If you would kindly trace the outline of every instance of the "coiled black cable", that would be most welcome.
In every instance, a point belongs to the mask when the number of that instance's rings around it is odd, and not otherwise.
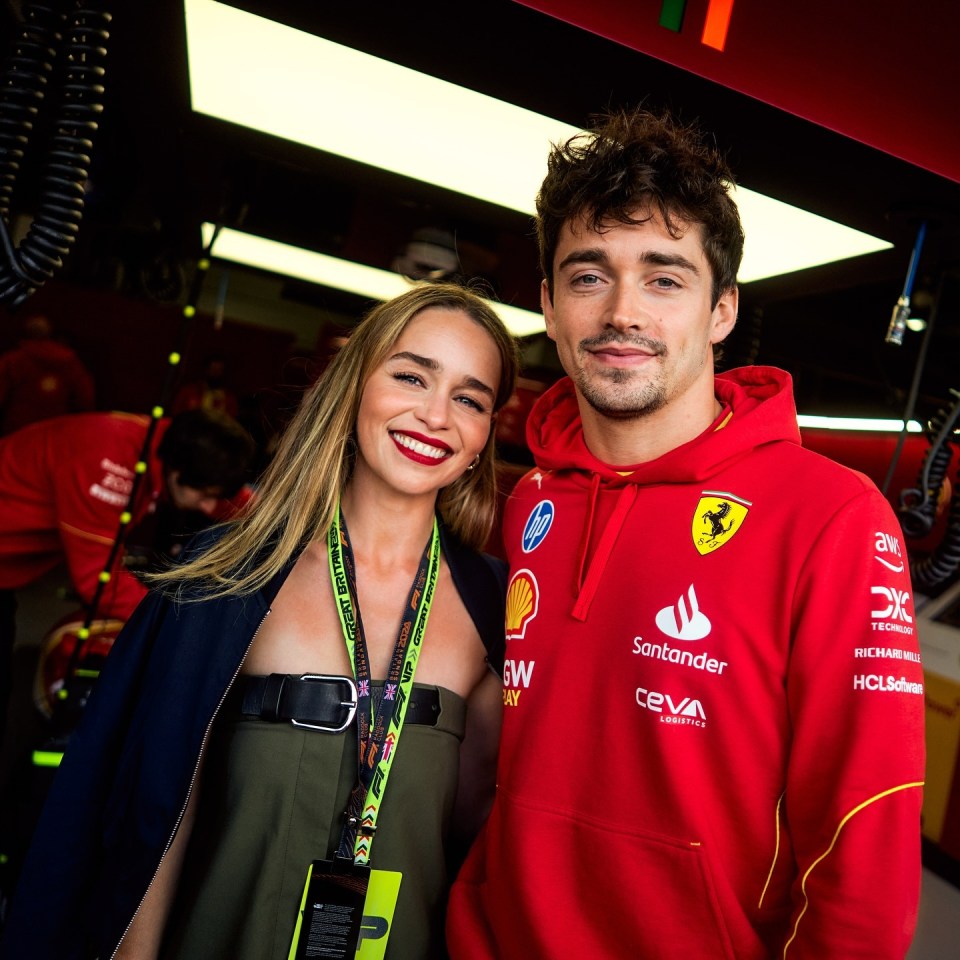
[[[26,6],[22,26],[0,89],[0,302],[18,306],[57,271],[73,246],[81,220],[94,136],[102,110],[104,66],[110,13],[79,2],[53,4],[33,3]],[[30,140],[35,131],[41,109],[55,91],[59,96],[50,119],[49,143],[43,163],[38,199],[29,230],[17,248],[9,233],[14,192]]]
[[[54,44],[59,40],[58,26],[60,19],[52,8],[34,5],[27,12],[21,32],[13,48],[10,63],[5,74],[0,92],[0,200],[0,213],[5,221],[9,218],[12,194],[31,131],[40,109],[56,52]]]
[[[943,584],[960,569],[960,496],[955,492],[951,502],[946,529],[943,538],[933,553],[921,560],[911,563],[911,575],[914,587],[918,590],[929,592]],[[958,471],[958,482],[960,482],[960,471]]]
[[[930,447],[925,455],[918,482],[918,488],[902,491],[901,498],[900,523],[907,537],[921,537],[929,533],[934,524],[940,495],[953,454],[952,444],[959,442],[956,430],[960,415],[960,391],[950,390],[956,401],[950,410],[940,409],[930,420],[927,431]],[[911,574],[915,589],[929,591],[939,586],[960,567],[960,493],[955,483],[946,530],[939,544],[929,556],[911,563]],[[956,481],[960,484],[960,472]]]
[[[912,537],[921,537],[929,533],[935,521],[939,496],[946,476],[946,471],[952,457],[952,450],[949,444],[957,421],[960,417],[960,391],[950,391],[958,399],[950,411],[940,409],[929,421],[926,433],[930,446],[925,455],[918,480],[918,487],[902,491],[900,517],[901,525],[906,535]]]

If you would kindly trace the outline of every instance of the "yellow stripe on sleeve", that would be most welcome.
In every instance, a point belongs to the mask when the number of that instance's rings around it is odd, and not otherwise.
[[[73,535],[89,541],[96,542],[110,547],[114,541],[114,537],[106,537],[73,526],[65,522],[61,521],[59,525],[63,530]]]
[[[845,825],[858,813],[875,802],[888,796],[909,789],[923,787],[924,781],[917,781],[904,784],[888,789],[862,802],[842,818],[827,849],[813,862],[803,875],[801,890],[804,896],[804,905],[798,916],[792,933],[785,945],[782,956],[785,957],[790,946],[796,937],[801,919],[805,914],[809,905],[809,899],[806,892],[806,884],[810,875],[817,865],[823,861],[832,851],[836,845],[840,834]]]

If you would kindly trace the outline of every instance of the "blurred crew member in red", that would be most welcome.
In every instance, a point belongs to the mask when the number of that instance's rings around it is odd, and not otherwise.
[[[73,587],[85,605],[92,600],[129,499],[150,421],[146,415],[97,412],[53,418],[30,425],[0,439],[0,673],[3,677],[0,704],[3,716],[8,695],[15,617],[14,593],[65,562]],[[242,487],[254,452],[253,441],[241,426],[225,415],[194,410],[158,422],[146,461],[146,469],[136,502],[129,507],[132,528],[163,498],[179,509],[214,513],[221,498],[233,496]],[[121,553],[99,601],[98,615],[125,620],[148,591],[124,566]]]
[[[49,318],[37,313],[24,321],[19,345],[0,356],[0,435],[8,434],[28,424],[66,414],[94,410],[94,381],[77,354],[70,346],[55,339]]]

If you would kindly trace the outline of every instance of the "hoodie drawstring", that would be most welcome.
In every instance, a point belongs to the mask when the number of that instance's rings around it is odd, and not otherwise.
[[[584,529],[579,551],[579,556],[577,570],[577,592],[582,591],[584,582],[584,573],[591,535],[595,517],[601,477],[593,473],[586,520],[584,525]]]
[[[584,570],[596,508],[600,483],[600,476],[594,473],[590,504],[578,568],[578,596],[571,613],[578,620],[585,621],[617,538],[624,524],[627,515],[638,495],[638,488],[636,484],[630,483],[624,486],[621,491],[612,514],[606,524],[584,578]]]

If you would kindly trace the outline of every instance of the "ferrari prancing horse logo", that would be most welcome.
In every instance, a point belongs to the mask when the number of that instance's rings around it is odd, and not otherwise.
[[[730,540],[739,531],[752,503],[726,492],[705,491],[699,501],[692,520],[692,535],[694,544],[699,553],[703,555],[713,552]]]

